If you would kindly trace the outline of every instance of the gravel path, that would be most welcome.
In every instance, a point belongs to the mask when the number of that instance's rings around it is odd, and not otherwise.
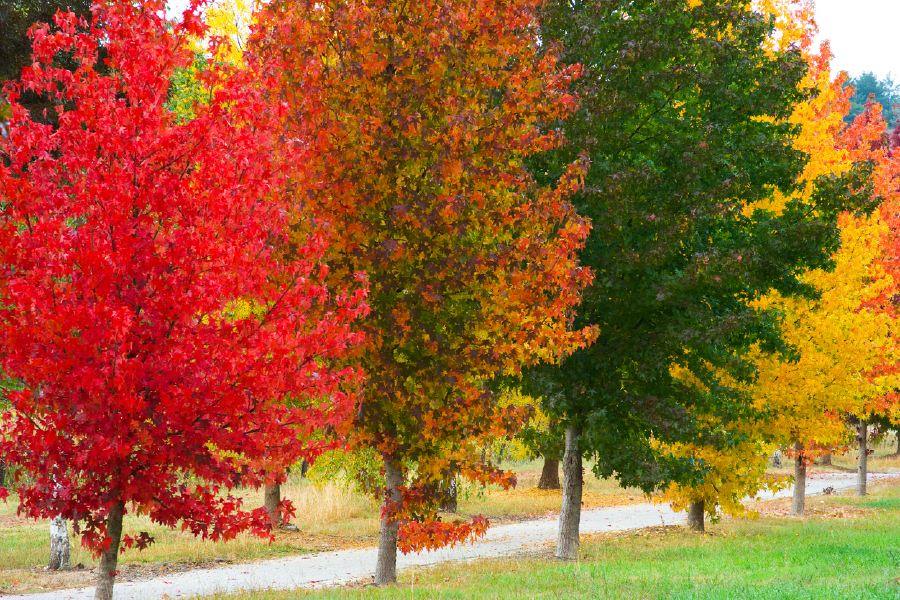
[[[115,584],[114,600],[164,600],[246,590],[307,588],[331,586],[368,578],[374,571],[377,548],[368,548],[314,554],[180,573],[154,580]],[[557,532],[557,517],[552,517],[493,527],[482,540],[468,545],[417,554],[398,555],[398,569],[428,565],[442,562],[502,556],[546,548],[555,543]],[[666,505],[637,504],[626,506],[585,510],[582,514],[580,532],[584,534],[685,523],[686,513],[673,513]],[[856,488],[856,473],[827,473],[811,475],[807,477],[807,495],[821,494],[829,485],[837,490]],[[3,600],[91,600],[94,595],[93,587],[36,594],[3,596]],[[791,496],[790,488],[777,493],[760,495],[761,500]],[[869,474],[869,481],[898,476],[890,473]]]

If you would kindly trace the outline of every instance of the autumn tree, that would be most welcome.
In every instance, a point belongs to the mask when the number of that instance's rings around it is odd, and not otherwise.
[[[35,28],[33,65],[24,71],[21,85],[9,88],[13,108],[8,137],[0,142],[0,255],[0,326],[2,371],[24,383],[24,390],[9,393],[13,406],[0,421],[0,452],[29,471],[29,479],[19,479],[20,513],[37,519],[61,515],[76,523],[83,544],[101,556],[96,598],[110,600],[120,549],[152,543],[147,533],[123,534],[123,518],[129,511],[209,539],[229,539],[245,529],[265,536],[270,526],[264,508],[247,507],[229,492],[236,486],[262,486],[273,465],[287,465],[322,448],[301,442],[321,427],[339,427],[356,403],[342,388],[356,376],[337,365],[362,338],[348,329],[351,320],[365,312],[361,290],[345,297],[318,281],[326,275],[324,234],[316,228],[294,248],[295,260],[282,260],[292,196],[285,192],[285,171],[273,147],[281,141],[278,107],[267,102],[268,71],[259,65],[239,70],[218,66],[204,72],[217,92],[194,118],[180,125],[164,105],[173,70],[191,61],[185,39],[203,32],[194,6],[178,25],[164,21],[162,0],[98,5],[90,24],[69,13],[55,16],[56,28]],[[22,86],[44,92],[60,102],[58,128],[35,122],[17,101]],[[248,298],[263,309],[255,318],[236,318],[234,304]],[[109,51],[110,75],[94,68],[101,39]],[[78,65],[71,71],[52,66],[53,56],[69,51]]]
[[[359,269],[369,273],[371,314],[361,323],[368,342],[357,350],[366,375],[365,395],[353,424],[351,444],[373,448],[383,457],[385,478],[376,584],[394,582],[396,551],[438,547],[485,531],[484,519],[446,524],[435,519],[442,497],[440,483],[452,474],[482,483],[514,484],[514,479],[480,458],[478,439],[514,433],[527,411],[500,409],[487,382],[499,374],[517,373],[523,364],[555,360],[588,340],[589,331],[570,332],[570,318],[590,272],[577,266],[575,253],[589,228],[565,200],[578,183],[583,164],[567,165],[557,187],[537,186],[522,167],[524,158],[557,145],[559,136],[538,126],[557,121],[575,106],[567,88],[578,67],[559,68],[552,56],[540,57],[535,15],[537,0],[427,0],[420,2],[381,0],[364,3],[330,0],[272,4],[257,36],[259,47],[285,61],[283,96],[292,106],[289,136],[313,140],[318,152],[318,172],[301,205],[330,227],[332,278],[340,282]]]
[[[793,200],[780,212],[754,206],[777,190],[790,194],[808,157],[790,144],[798,129],[788,120],[795,105],[807,100],[809,91],[800,88],[807,62],[788,37],[779,46],[772,19],[745,0],[614,0],[602,2],[546,2],[540,35],[548,48],[560,48],[563,62],[583,65],[584,74],[572,88],[581,101],[578,111],[561,125],[568,143],[531,164],[540,182],[552,182],[575,156],[586,152],[592,160],[583,191],[572,200],[579,214],[591,219],[592,230],[579,259],[595,272],[593,284],[585,290],[574,327],[597,326],[598,340],[565,359],[560,366],[533,369],[526,380],[531,394],[555,398],[555,409],[568,423],[564,492],[557,557],[577,557],[582,455],[595,457],[594,473],[649,491],[672,482],[700,482],[708,468],[691,457],[679,456],[667,450],[667,444],[694,442],[721,448],[741,440],[721,430],[720,423],[758,418],[741,384],[750,380],[755,370],[744,352],[756,344],[765,351],[789,351],[779,332],[777,313],[756,308],[751,302],[773,289],[786,296],[814,296],[815,289],[799,277],[808,269],[827,266],[839,240],[836,216],[845,209],[866,208],[868,199],[859,170],[815,181],[810,196]],[[692,374],[689,380],[673,375],[678,369]]]
[[[754,347],[748,356],[757,364],[758,375],[745,387],[761,417],[750,422],[719,422],[720,428],[742,435],[745,440],[732,447],[717,449],[690,442],[670,447],[677,454],[703,459],[711,470],[695,485],[671,485],[665,495],[677,509],[699,504],[697,526],[702,529],[703,512],[715,517],[718,510],[735,516],[746,512],[742,499],[754,496],[762,489],[784,486],[782,481],[766,479],[765,473],[772,446],[789,446],[795,457],[793,514],[803,514],[806,467],[818,456],[846,443],[845,414],[856,411],[889,390],[893,380],[886,374],[876,375],[871,371],[890,355],[890,319],[872,303],[894,288],[893,280],[880,266],[880,240],[886,229],[877,214],[870,218],[845,214],[840,217],[841,247],[833,257],[833,270],[811,269],[799,277],[817,291],[813,298],[786,297],[775,290],[752,303],[753,307],[780,313],[783,338],[795,349],[789,356],[769,355]],[[881,146],[883,125],[873,122],[869,127],[861,120],[848,130],[842,119],[851,106],[843,74],[832,79],[829,68],[830,50],[825,44],[817,54],[805,52],[810,67],[802,85],[816,90],[808,102],[797,103],[789,120],[800,127],[792,145],[810,156],[792,195],[774,194],[756,206],[781,213],[792,199],[814,194],[816,178],[849,172],[855,162],[874,160]],[[872,170],[873,184],[882,169]],[[883,190],[872,188],[883,198]]]
[[[882,312],[865,306],[887,288],[893,288],[893,280],[878,267],[879,242],[886,228],[877,218],[841,216],[842,245],[835,257],[834,271],[810,270],[802,278],[817,288],[818,298],[786,298],[774,292],[759,300],[760,308],[783,311],[783,336],[798,350],[794,360],[760,353],[752,355],[759,368],[759,375],[748,389],[755,405],[765,417],[750,423],[724,423],[721,428],[733,427],[745,435],[745,443],[720,451],[688,443],[677,448],[676,453],[702,458],[711,466],[702,483],[692,486],[671,486],[665,494],[676,509],[700,502],[710,516],[715,516],[717,507],[730,516],[744,514],[743,499],[768,487],[781,488],[781,482],[766,480],[765,473],[772,445],[792,447],[795,463],[792,515],[804,514],[806,469],[817,456],[847,443],[846,414],[862,412],[898,384],[892,374],[873,375],[871,371],[892,353],[891,320]]]
[[[877,191],[884,199],[877,215],[884,227],[880,240],[879,260],[877,268],[883,270],[893,283],[883,288],[879,296],[866,304],[865,309],[875,309],[890,319],[892,329],[896,329],[898,316],[897,306],[900,295],[900,270],[898,266],[898,240],[900,236],[897,213],[900,196],[900,159],[889,136],[885,135],[885,117],[882,104],[872,101],[867,104],[865,111],[856,118],[846,132],[845,143],[850,152],[876,163],[874,182]],[[893,388],[888,392],[869,399],[853,409],[851,420],[856,429],[859,452],[857,495],[866,496],[868,425],[875,425],[883,428],[900,422],[900,386],[895,382],[900,373],[896,335],[891,335],[890,342],[879,364],[867,374],[872,378],[886,378],[894,381]]]
[[[219,47],[217,58],[236,64],[240,62],[248,46],[254,9],[258,3],[254,0],[218,0],[210,5],[207,9],[204,16],[209,28],[207,33],[208,38],[221,37],[226,38],[229,43]]]
[[[93,2],[89,0],[8,0],[0,4],[0,86],[7,80],[19,80],[23,68],[31,65],[32,49],[28,31],[34,24],[49,22],[57,11],[73,12],[80,17],[89,19]],[[22,89],[17,102],[30,110],[34,119],[42,119],[49,123],[54,123],[56,117],[55,104],[49,96],[30,89]],[[70,55],[63,51],[54,56],[54,66],[70,69],[75,69],[75,63]],[[102,45],[98,54],[102,55],[104,51]]]

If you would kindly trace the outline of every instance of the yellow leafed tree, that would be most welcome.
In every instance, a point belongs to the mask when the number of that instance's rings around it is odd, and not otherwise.
[[[718,510],[731,515],[747,514],[742,500],[765,489],[777,489],[785,485],[784,479],[765,478],[768,456],[774,446],[789,444],[807,448],[800,465],[811,458],[810,446],[823,448],[840,443],[846,438],[846,428],[841,419],[845,412],[854,412],[895,385],[895,375],[870,376],[871,369],[882,362],[889,350],[889,317],[877,311],[861,308],[893,285],[893,279],[879,267],[879,241],[887,229],[876,217],[843,215],[840,220],[842,248],[834,257],[835,267],[832,272],[813,270],[802,277],[822,294],[817,300],[786,298],[774,291],[756,302],[756,309],[775,309],[783,314],[784,339],[799,351],[799,359],[793,362],[757,350],[752,357],[759,368],[758,380],[746,390],[762,418],[749,422],[722,424],[722,429],[740,441],[723,451],[701,443],[671,448],[677,454],[691,456],[710,465],[702,484],[692,487],[671,486],[662,497],[677,509],[691,509],[691,526],[702,528],[703,514],[716,515]],[[810,67],[805,84],[816,91],[810,102],[797,105],[790,120],[800,127],[794,147],[812,155],[794,194],[812,194],[815,178],[848,171],[854,157],[840,140],[844,116],[849,108],[843,75],[833,80],[829,72],[829,50],[825,45],[817,56],[807,53]],[[776,193],[760,207],[779,212],[792,197]],[[806,29],[800,24],[787,31],[785,39],[804,37]]]
[[[219,49],[216,58],[234,64],[240,63],[248,42],[256,4],[255,0],[219,0],[210,6],[206,13],[206,20],[209,27],[208,35],[227,39],[230,44]]]

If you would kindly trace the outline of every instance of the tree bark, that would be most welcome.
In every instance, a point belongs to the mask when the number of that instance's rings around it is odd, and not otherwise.
[[[398,489],[403,483],[403,476],[399,465],[392,458],[384,457],[386,482],[385,497],[383,503],[376,568],[374,581],[375,585],[388,585],[396,582],[396,560],[399,523],[395,518],[396,512],[402,508],[402,496]]]
[[[109,547],[101,555],[98,570],[98,577],[94,600],[113,600],[113,587],[117,570],[117,560],[121,541],[124,507],[124,502],[117,502],[110,510],[107,516],[107,535],[111,541]]]
[[[458,512],[458,477],[454,474],[446,478],[442,483],[442,490],[444,494],[441,504],[441,511],[454,514]]]
[[[564,478],[562,504],[559,520],[559,527],[556,557],[565,560],[577,560],[580,544],[579,533],[582,496],[582,455],[577,443],[582,431],[581,427],[571,426],[565,431],[565,452],[563,460],[563,474]]]
[[[805,463],[805,458],[803,454],[804,446],[801,442],[795,442],[795,477],[791,512],[792,516],[803,516],[805,509],[806,466]]]
[[[545,456],[540,480],[537,487],[544,490],[554,490],[561,489],[559,474],[559,464],[560,462],[558,458],[550,458]]]
[[[690,530],[698,532],[705,532],[705,500],[700,500],[691,502],[688,513],[687,523]]]
[[[866,489],[867,481],[867,457],[868,453],[867,442],[867,422],[861,419],[858,425],[858,431],[857,438],[859,446],[858,478],[857,483],[857,496],[865,496],[867,491]]]
[[[0,460],[0,487],[6,488],[5,487],[6,464],[5,461]]]
[[[831,452],[822,456],[816,460],[816,464],[821,465],[832,465],[832,457]]]
[[[495,463],[499,466],[503,461],[505,457],[507,443],[501,443],[499,446],[496,458]]]
[[[280,484],[276,484],[266,485],[264,499],[264,504],[273,528],[283,526],[284,524],[284,518],[283,514],[279,509],[281,501],[281,493]]]
[[[61,516],[57,516],[51,521],[50,528],[50,557],[48,565],[49,570],[70,570],[70,547],[67,523]]]

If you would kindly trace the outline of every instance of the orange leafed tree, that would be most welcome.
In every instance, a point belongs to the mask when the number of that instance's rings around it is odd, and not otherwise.
[[[897,151],[893,138],[886,133],[886,124],[881,105],[871,99],[863,113],[859,114],[845,132],[845,144],[850,152],[861,160],[868,160],[875,164],[873,180],[877,193],[885,199],[879,208],[878,217],[884,228],[880,238],[880,260],[878,265],[891,279],[892,285],[884,288],[879,296],[869,301],[865,308],[873,308],[891,320],[891,347],[886,349],[882,361],[869,372],[870,377],[886,377],[896,381],[900,373],[896,330],[900,297],[900,212],[900,155]],[[868,399],[852,411],[857,429],[856,438],[859,445],[859,457],[857,495],[866,495],[867,457],[867,430],[869,423],[884,428],[895,428],[900,421],[900,396],[895,385],[891,391]]]
[[[539,188],[522,167],[524,157],[555,147],[560,136],[542,126],[562,119],[576,104],[566,90],[578,68],[561,69],[552,57],[540,57],[535,18],[536,0],[425,0],[417,2],[324,0],[272,4],[261,20],[254,43],[256,50],[284,62],[283,97],[293,112],[286,134],[314,150],[303,172],[315,174],[296,185],[307,192],[298,205],[330,228],[332,278],[343,279],[362,269],[369,274],[371,315],[362,324],[369,342],[357,350],[367,378],[365,396],[349,433],[350,445],[374,448],[384,459],[386,483],[376,583],[394,581],[396,549],[434,548],[484,532],[485,520],[450,524],[437,520],[442,479],[458,475],[480,483],[514,484],[513,478],[481,460],[475,446],[480,437],[509,433],[520,425],[525,409],[500,409],[491,391],[491,379],[539,361],[553,361],[591,340],[592,330],[571,332],[570,318],[591,273],[577,266],[576,256],[589,228],[565,200],[579,184],[584,165],[573,164],[556,189]]]

